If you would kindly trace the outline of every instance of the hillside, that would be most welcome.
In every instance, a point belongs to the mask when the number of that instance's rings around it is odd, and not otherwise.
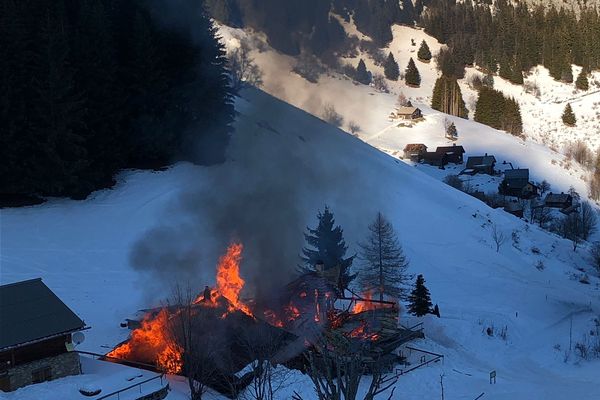
[[[41,276],[49,287],[92,326],[81,349],[106,352],[129,333],[117,324],[138,309],[159,304],[175,281],[186,279],[199,288],[212,283],[216,258],[223,251],[222,242],[234,235],[248,245],[241,269],[251,295],[253,281],[278,272],[291,276],[302,244],[302,228],[315,223],[316,212],[326,204],[331,207],[353,252],[376,211],[382,211],[395,225],[410,262],[410,273],[424,273],[434,301],[440,305],[442,318],[424,318],[427,339],[415,345],[445,355],[445,362],[420,369],[400,378],[397,391],[406,399],[439,398],[439,376],[443,373],[446,397],[471,400],[482,392],[494,399],[569,398],[594,399],[600,391],[597,375],[600,361],[581,361],[573,351],[566,358],[571,320],[574,342],[584,340],[600,310],[598,277],[590,276],[589,286],[578,282],[587,264],[583,251],[573,252],[570,243],[487,206],[359,140],[259,90],[245,90],[235,104],[238,115],[229,156],[225,165],[204,168],[181,163],[163,172],[125,172],[114,189],[98,192],[85,201],[54,200],[40,206],[2,211],[1,283]],[[298,373],[278,398],[289,399],[293,389],[311,396],[309,379]],[[489,231],[493,223],[509,238],[497,253]],[[34,399],[26,388],[4,396],[9,399]],[[506,339],[485,334],[487,327],[506,328]],[[498,371],[498,384],[489,385],[489,371]],[[376,96],[382,99],[381,115],[387,114],[385,99],[393,100],[392,96]],[[406,325],[418,322],[417,318],[401,315]],[[493,141],[501,143],[502,133],[494,132]],[[368,88],[358,88],[362,96],[370,96]],[[216,222],[231,221],[228,230]],[[267,247],[257,237],[272,240]]]
[[[433,86],[439,74],[434,61],[427,63],[416,61],[422,80],[420,88],[407,87],[403,81],[387,81],[391,93],[381,93],[371,87],[354,83],[347,77],[334,73],[323,74],[317,83],[312,83],[291,71],[297,60],[272,50],[264,44],[251,54],[263,71],[264,91],[320,117],[326,104],[332,105],[343,118],[342,128],[349,131],[350,121],[360,125],[359,138],[396,157],[401,157],[404,146],[409,143],[423,143],[431,148],[449,143],[444,137],[444,119],[449,119],[456,124],[459,134],[458,144],[463,145],[468,155],[494,154],[499,161],[512,162],[515,167],[530,168],[533,179],[539,182],[545,179],[553,185],[555,191],[567,191],[571,185],[584,197],[588,192],[586,181],[590,172],[563,156],[564,145],[577,139],[584,140],[593,151],[599,143],[596,134],[600,119],[595,113],[595,103],[600,102],[597,77],[591,80],[591,89],[584,94],[575,92],[574,86],[553,81],[544,69],[539,66],[527,80],[534,82],[540,87],[540,98],[525,92],[523,86],[515,85],[495,76],[495,88],[516,99],[520,104],[524,127],[524,138],[519,138],[472,121],[451,117],[431,109],[430,105]],[[411,57],[415,59],[419,43],[425,39],[434,55],[442,45],[419,29],[395,25],[393,29],[394,39],[384,53],[391,51],[403,71]],[[401,92],[425,113],[425,121],[403,126],[387,118],[395,108],[396,97]],[[478,94],[469,86],[471,75],[480,74],[475,68],[468,68],[466,77],[459,83],[472,119]],[[220,32],[228,48],[233,48],[249,34],[243,30],[222,27]],[[561,120],[562,109],[570,101],[580,122],[573,128],[565,127]],[[364,52],[355,58],[340,60],[356,66],[359,58],[363,58],[369,71],[383,73],[383,68],[376,65]],[[356,31],[350,23],[344,26],[349,33]],[[250,38],[257,43],[262,40],[259,34]],[[439,171],[428,171],[442,178]]]

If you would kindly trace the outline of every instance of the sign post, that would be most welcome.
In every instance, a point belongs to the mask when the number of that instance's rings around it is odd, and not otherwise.
[[[490,375],[490,384],[496,384],[496,371],[494,370],[492,371],[491,371],[489,375]]]

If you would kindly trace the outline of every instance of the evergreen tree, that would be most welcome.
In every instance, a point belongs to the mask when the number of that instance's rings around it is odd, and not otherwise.
[[[582,70],[579,74],[575,82],[576,88],[580,90],[587,91],[589,88],[589,83],[587,75],[588,75],[586,70],[582,68]]]
[[[437,79],[433,89],[432,100],[432,108],[441,112],[463,118],[468,118],[468,111],[463,100],[461,90],[456,79],[447,77],[443,75]]]
[[[457,138],[458,136],[458,132],[455,124],[454,123],[453,121],[446,126],[446,137],[453,138]]]
[[[378,213],[374,221],[369,226],[369,235],[364,243],[360,244],[361,251],[359,257],[362,262],[359,274],[362,288],[379,294],[379,300],[383,301],[385,296],[397,299],[405,298],[405,286],[408,279],[407,271],[408,261],[404,254],[392,225],[382,214]]]
[[[367,71],[366,66],[362,58],[361,58],[356,69],[356,73],[355,80],[363,84],[367,85],[369,84],[371,79],[370,76],[369,72]]]
[[[502,93],[485,86],[480,89],[474,117],[475,121],[488,125],[496,129],[501,129],[515,135],[520,135],[522,132],[522,119],[519,104],[513,99],[506,98]]]
[[[307,233],[304,234],[307,245],[302,251],[303,254],[302,259],[305,263],[306,267],[314,270],[315,266],[318,262],[322,262],[325,270],[340,267],[340,284],[341,288],[347,288],[349,283],[357,276],[350,273],[350,268],[355,256],[345,257],[347,250],[347,246],[343,237],[343,231],[340,225],[336,226],[334,216],[328,207],[325,207],[324,211],[318,213],[318,224],[316,228],[307,228]]]
[[[425,281],[423,275],[419,274],[417,277],[415,286],[410,295],[409,300],[408,311],[412,314],[419,317],[429,314],[431,311],[432,303],[430,297],[429,290],[425,287]]]
[[[570,65],[568,65],[563,71],[561,74],[561,80],[566,83],[573,83],[573,77],[572,70]]]
[[[570,126],[572,127],[576,125],[576,117],[574,113],[570,104],[571,103],[567,103],[567,104],[562,115],[562,120],[565,125]]]
[[[423,40],[418,51],[417,56],[420,61],[428,62],[431,60],[432,56],[431,52],[425,40]]]
[[[419,87],[421,82],[421,78],[418,70],[412,58],[411,57],[405,71],[405,80],[406,84],[412,86]]]
[[[395,81],[397,81],[399,77],[399,73],[400,73],[398,64],[395,59],[392,53],[393,52],[390,52],[386,61],[384,65],[384,73],[386,78]]]

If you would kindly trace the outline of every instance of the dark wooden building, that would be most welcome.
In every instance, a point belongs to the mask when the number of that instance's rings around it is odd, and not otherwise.
[[[76,315],[39,279],[34,279],[0,286],[0,391],[12,391],[24,386],[66,376],[79,374],[81,370],[79,355],[73,351],[71,335],[75,332],[85,329],[85,323]]]
[[[446,155],[447,154],[435,152],[425,152],[423,155],[423,162],[430,165],[437,166],[443,170],[444,166],[448,164],[448,159]]]
[[[427,146],[424,144],[407,144],[404,149],[404,158],[416,162],[420,162],[423,158],[424,155],[427,151]]]
[[[529,181],[529,169],[509,169],[504,172],[504,179],[500,185],[499,190],[500,194],[522,198],[532,198],[538,195],[538,187]]]
[[[463,146],[457,146],[455,143],[451,146],[445,146],[437,147],[436,153],[443,154],[445,155],[448,163],[452,163],[459,164],[463,163],[463,156],[465,152]]]
[[[478,173],[482,173],[490,175],[493,175],[496,162],[495,156],[486,154],[483,156],[474,156],[468,157],[465,170],[464,169],[461,173],[470,175],[474,175]]]
[[[573,205],[573,197],[569,194],[561,193],[557,194],[550,192],[546,197],[543,204],[547,207],[554,208],[567,209]]]

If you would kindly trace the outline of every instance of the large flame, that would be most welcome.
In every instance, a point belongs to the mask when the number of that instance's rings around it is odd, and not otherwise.
[[[239,243],[233,243],[228,248],[226,254],[221,257],[218,262],[216,280],[217,285],[216,289],[219,294],[227,299],[231,304],[228,311],[233,311],[238,309],[251,316],[253,315],[251,311],[247,305],[240,301],[240,293],[246,282],[241,278],[239,266],[243,249],[243,245]]]
[[[106,356],[123,359],[145,359],[151,354],[155,355],[155,361],[158,367],[165,372],[175,374],[181,372],[182,368],[182,351],[177,345],[169,336],[169,329],[168,324],[169,318],[169,314],[167,310],[163,309],[154,317],[148,316],[141,322],[141,327],[134,330],[131,335],[131,339],[106,355]]]

